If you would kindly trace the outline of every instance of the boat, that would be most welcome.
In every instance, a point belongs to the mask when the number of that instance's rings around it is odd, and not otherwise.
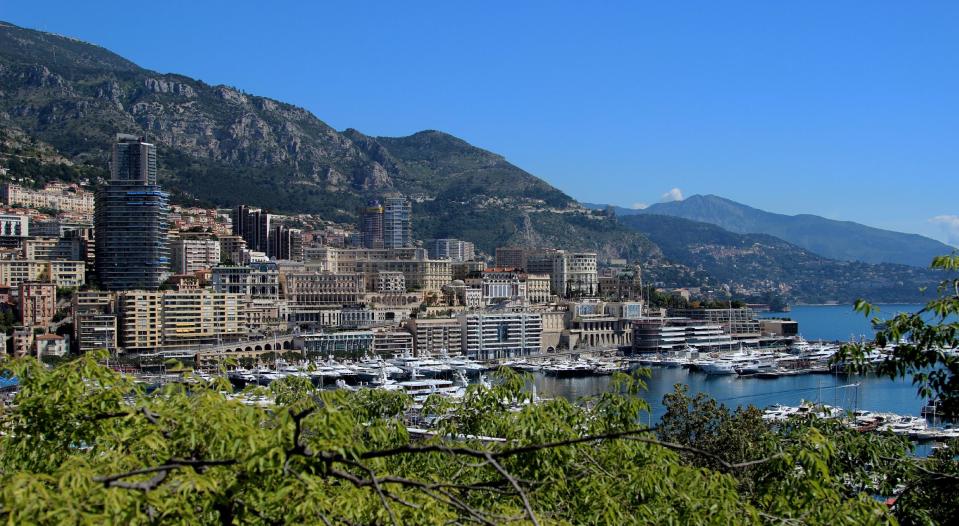
[[[772,406],[764,411],[763,419],[769,421],[784,421],[792,417],[831,418],[837,418],[842,416],[845,411],[841,408],[835,407],[803,400],[799,406],[792,406],[778,405]]]
[[[743,376],[752,375],[756,375],[772,373],[776,373],[777,377],[780,369],[778,365],[775,362],[767,360],[754,360],[754,361],[747,363],[736,368],[736,373]]]
[[[708,375],[727,375],[736,374],[735,364],[729,360],[717,360],[713,361],[702,361],[698,363],[698,368],[704,373]]]
[[[593,373],[592,367],[587,362],[580,360],[575,361],[568,361],[556,362],[544,366],[543,370],[545,374],[561,378],[588,376]]]

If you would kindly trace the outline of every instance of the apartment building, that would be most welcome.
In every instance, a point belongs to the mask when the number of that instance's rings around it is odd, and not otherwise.
[[[72,317],[74,325],[74,337],[78,352],[82,353],[99,349],[105,349],[111,352],[116,352],[118,347],[118,323],[116,311],[116,298],[114,293],[98,291],[77,291],[72,298]]]
[[[30,224],[29,217],[24,215],[8,214],[0,214],[0,237],[21,238],[27,238],[30,234]]]
[[[32,237],[23,241],[22,246],[23,258],[29,260],[58,260],[85,261],[87,257],[87,241],[79,237]]]
[[[52,209],[86,215],[92,215],[94,211],[94,195],[90,192],[75,184],[51,183],[39,190],[30,189],[11,183],[7,183],[0,186],[0,200],[7,206],[19,206],[27,208]]]
[[[543,325],[541,314],[526,312],[512,312],[510,313],[471,313],[460,315],[463,339],[462,351],[470,358],[485,360],[529,355],[540,351]]]
[[[551,292],[551,280],[549,274],[526,274],[526,295],[527,301],[531,304],[545,304],[551,302],[553,298]]]
[[[50,324],[56,312],[56,287],[53,283],[47,282],[24,281],[19,286],[19,295],[18,300],[21,324],[27,327],[45,327]]]
[[[163,344],[163,321],[162,317],[163,301],[163,293],[151,291],[124,291],[117,294],[116,306],[118,314],[119,334],[119,345],[128,350],[155,350]]]
[[[562,298],[595,296],[598,292],[597,253],[583,252],[577,253],[573,252],[557,251],[553,256],[553,262],[551,276],[553,291]]]
[[[26,260],[18,259],[16,260],[0,260],[0,284],[11,286],[17,286],[26,281],[50,281],[58,287],[75,288],[85,285],[85,261],[66,261]]]
[[[247,310],[249,299],[242,294],[220,293],[208,290],[166,292],[162,294],[162,344],[166,347],[187,347],[196,345],[240,340],[248,336],[249,332]]]
[[[219,240],[209,235],[194,235],[182,231],[179,238],[172,241],[171,246],[171,256],[173,272],[177,274],[193,273],[199,270],[211,268],[219,264],[221,259],[221,245]]]
[[[457,239],[445,238],[426,240],[425,246],[431,259],[448,259],[455,263],[469,261],[475,259],[475,245],[471,242]]]
[[[199,345],[240,340],[249,334],[247,311],[249,299],[242,294],[220,293],[207,290],[154,292],[142,291],[125,291],[117,294],[117,302],[121,345],[127,350],[154,350],[161,347],[172,348],[187,348]]]
[[[247,250],[247,244],[243,237],[236,235],[224,235],[218,237],[220,244],[220,249],[221,257],[234,265],[240,265],[250,262],[245,260],[245,254]]]
[[[519,270],[526,270],[527,264],[527,250],[522,247],[497,247],[495,253],[495,266],[499,268],[509,268]]]
[[[412,247],[412,206],[411,201],[401,195],[391,195],[384,198],[383,203],[383,235],[384,247],[388,249],[408,247]]]
[[[411,355],[414,347],[414,338],[412,334],[406,330],[394,329],[374,329],[371,347],[372,355],[388,358],[395,356],[406,355]]]
[[[414,349],[417,355],[423,356],[430,355],[438,355],[445,351],[462,351],[463,345],[461,320],[457,318],[418,318],[407,321],[407,327],[413,335],[414,341]]]

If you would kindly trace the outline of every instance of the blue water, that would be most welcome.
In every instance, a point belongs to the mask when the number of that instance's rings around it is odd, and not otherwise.
[[[773,379],[743,378],[737,375],[711,376],[681,368],[656,368],[650,369],[651,377],[646,380],[647,389],[642,396],[650,405],[652,422],[657,421],[665,412],[662,402],[664,395],[672,392],[675,384],[686,384],[692,396],[702,391],[730,407],[754,405],[760,408],[775,404],[796,405],[805,400],[841,407],[848,410],[863,409],[919,416],[923,403],[910,381],[876,377],[875,375],[843,375],[815,374],[781,377]],[[533,378],[541,397],[561,397],[575,399],[600,393],[608,388],[611,377],[555,378],[536,373]]]
[[[858,340],[864,336],[868,339],[872,337],[874,332],[870,319],[876,317],[883,319],[890,318],[901,312],[915,312],[923,307],[917,304],[879,304],[877,312],[870,314],[869,318],[860,313],[854,311],[852,305],[803,305],[792,307],[791,312],[770,312],[760,313],[760,317],[790,318],[798,322],[800,334],[807,340],[846,341],[853,339]]]
[[[643,398],[651,405],[650,422],[656,422],[665,412],[662,402],[664,396],[672,391],[675,384],[686,384],[691,395],[702,392],[731,407],[754,405],[760,408],[775,404],[797,405],[804,400],[814,401],[850,410],[861,409],[919,416],[924,403],[909,379],[891,379],[874,375],[818,374],[779,377],[774,379],[742,378],[736,375],[711,376],[681,368],[653,368]],[[763,317],[788,317],[799,322],[800,333],[808,340],[838,340],[847,341],[851,338],[872,337],[874,332],[871,321],[848,305],[798,306],[787,313],[762,313]],[[610,377],[555,378],[535,373],[534,381],[541,396],[550,397],[562,396],[572,399],[595,395],[607,390]],[[921,305],[899,304],[879,305],[880,311],[870,316],[889,318],[900,312],[914,312],[920,309]]]

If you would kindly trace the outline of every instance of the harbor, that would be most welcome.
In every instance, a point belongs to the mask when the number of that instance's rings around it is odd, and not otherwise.
[[[943,421],[933,405],[921,400],[910,382],[879,377],[872,373],[855,374],[829,363],[839,343],[808,342],[798,337],[792,346],[776,350],[739,350],[727,352],[699,353],[692,349],[674,353],[630,356],[611,349],[479,362],[456,354],[442,353],[438,356],[398,355],[390,358],[367,356],[356,359],[338,359],[288,360],[280,359],[254,366],[137,375],[140,380],[148,383],[209,380],[224,372],[239,394],[247,386],[268,386],[272,382],[290,376],[306,378],[318,387],[353,390],[367,388],[406,392],[419,404],[431,395],[460,399],[470,384],[495,382],[494,371],[503,366],[528,375],[535,393],[544,398],[562,397],[573,400],[596,395],[608,390],[613,373],[647,369],[646,390],[640,395],[650,404],[649,424],[659,420],[665,411],[661,400],[678,385],[686,385],[692,395],[703,391],[730,408],[751,405],[764,409],[771,424],[793,415],[805,414],[844,419],[849,425],[864,432],[888,431],[922,442],[947,440],[959,436],[951,421]],[[259,393],[249,401],[260,405],[270,401]],[[870,359],[875,364],[887,355],[874,352]]]

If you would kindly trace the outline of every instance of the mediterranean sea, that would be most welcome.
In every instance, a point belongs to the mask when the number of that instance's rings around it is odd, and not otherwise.
[[[797,405],[806,400],[842,407],[847,410],[863,409],[919,416],[923,403],[910,379],[891,379],[870,374],[815,374],[779,377],[774,379],[744,378],[737,375],[711,376],[681,368],[653,367],[647,382],[647,389],[642,396],[649,403],[651,410],[649,420],[654,423],[666,412],[661,401],[678,384],[687,385],[691,394],[703,392],[730,407],[753,405],[762,408],[774,404]],[[808,340],[847,340],[872,337],[873,329],[870,321],[847,305],[807,306],[795,306],[791,312],[775,313],[762,313],[762,317],[788,317],[798,321],[800,333]],[[600,393],[608,388],[611,377],[557,378],[536,373],[533,377],[539,395],[545,397],[564,397],[575,399]],[[879,318],[891,317],[899,312],[915,312],[921,305],[880,305]]]

